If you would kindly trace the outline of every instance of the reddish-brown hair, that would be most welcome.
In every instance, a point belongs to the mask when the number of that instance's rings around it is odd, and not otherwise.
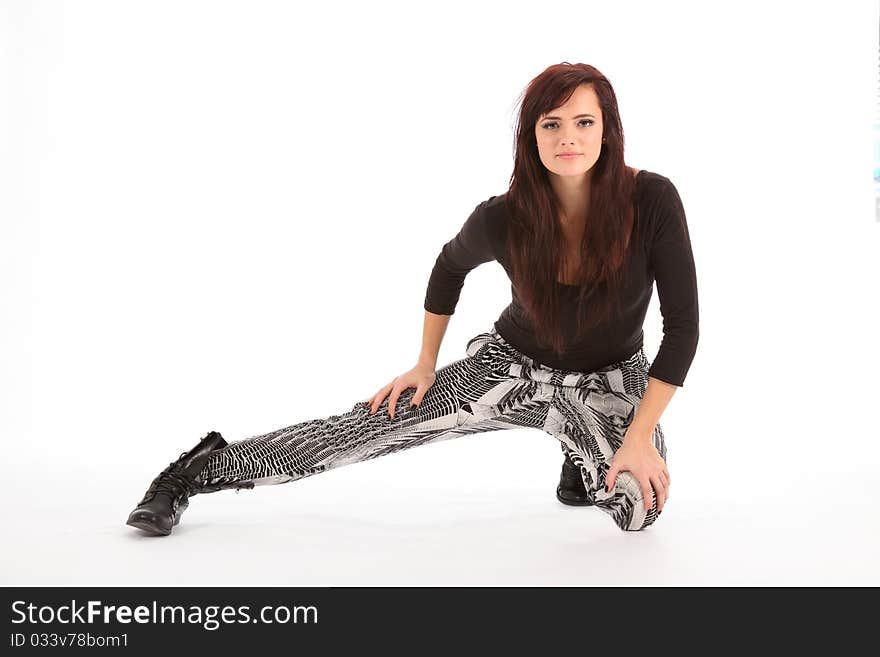
[[[635,181],[624,161],[624,137],[615,93],[608,79],[593,66],[564,62],[549,67],[531,81],[524,92],[516,126],[514,165],[506,200],[510,222],[507,229],[507,249],[513,272],[513,281],[525,311],[534,325],[538,342],[551,347],[558,354],[563,351],[564,339],[561,311],[565,289],[556,282],[565,279],[562,273],[564,238],[558,219],[561,208],[549,180],[548,171],[540,160],[534,128],[540,117],[565,103],[579,85],[590,85],[597,95],[602,113],[605,143],[592,170],[590,200],[580,253],[580,269],[576,280],[581,289],[578,299],[579,328],[587,328],[600,323],[619,310],[619,287],[622,283],[621,270],[634,222],[633,196]]]

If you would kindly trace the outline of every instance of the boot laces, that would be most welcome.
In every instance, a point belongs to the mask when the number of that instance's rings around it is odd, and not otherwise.
[[[192,479],[182,471],[180,460],[169,464],[156,478],[151,484],[141,503],[144,503],[152,499],[159,493],[164,493],[169,495],[173,498],[185,495],[191,491],[193,484]],[[186,456],[187,452],[184,452],[179,459],[182,459]]]

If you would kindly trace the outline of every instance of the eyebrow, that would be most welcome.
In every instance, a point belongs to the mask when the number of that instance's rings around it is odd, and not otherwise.
[[[572,118],[576,119],[584,117],[589,117],[594,118],[596,117],[590,114],[580,114]],[[561,120],[561,117],[553,116],[548,116],[543,119],[544,120],[551,120],[549,119]]]

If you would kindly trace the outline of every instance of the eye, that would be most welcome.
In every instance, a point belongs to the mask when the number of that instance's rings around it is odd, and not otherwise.
[[[549,122],[542,125],[543,128],[548,129],[552,126],[558,126],[557,122],[553,121]],[[577,123],[588,123],[593,126],[594,122],[590,119],[583,119]]]

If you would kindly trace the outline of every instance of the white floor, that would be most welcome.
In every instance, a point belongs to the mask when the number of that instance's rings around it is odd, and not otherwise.
[[[880,585],[880,439],[875,410],[880,393],[880,257],[870,153],[876,31],[877,7],[871,3],[763,3],[724,17],[731,30],[695,29],[692,3],[666,4],[639,24],[626,20],[624,5],[591,3],[591,21],[611,28],[591,31],[588,49],[563,30],[534,30],[534,12],[466,6],[467,14],[432,15],[427,31],[417,10],[396,21],[353,21],[350,33],[313,3],[306,31],[297,3],[209,4],[210,31],[196,3],[175,3],[175,20],[134,3],[6,3],[0,38],[7,46],[6,134],[0,138],[0,174],[10,182],[0,197],[0,435],[3,441],[1,585]],[[642,532],[623,532],[599,509],[564,507],[554,497],[562,457],[557,442],[537,430],[504,431],[425,446],[285,484],[195,497],[171,537],[147,537],[124,522],[155,474],[213,428],[230,440],[345,411],[415,364],[421,345],[424,297],[432,263],[478,202],[505,190],[510,172],[511,100],[544,66],[567,59],[610,69],[627,119],[627,163],[668,176],[684,202],[699,281],[700,339],[686,382],[661,417],[669,441],[672,496],[659,521]],[[465,356],[467,340],[492,326],[510,299],[510,280],[497,262],[471,271],[439,354],[439,367]],[[368,85],[313,73],[317,58],[348,67],[351,59],[373,72]],[[645,354],[654,360],[662,337],[658,286],[645,317]],[[682,82],[658,104],[654,68],[681,69]],[[731,95],[730,73],[744,64],[751,72],[744,102],[716,103]],[[837,72],[832,106],[814,83],[816,69]],[[301,103],[297,82],[303,82],[323,106]],[[562,3],[555,18],[584,3]],[[448,33],[462,46],[450,58]],[[414,145],[428,157],[401,156]],[[788,29],[796,6],[799,30]]]
[[[7,474],[3,560],[0,581],[3,585],[232,585],[299,586],[490,585],[506,586],[761,585],[880,585],[880,533],[877,528],[878,490],[872,468],[847,473],[824,471],[819,475],[790,463],[785,477],[765,477],[766,496],[731,495],[738,484],[727,475],[690,467],[673,468],[672,496],[660,520],[642,532],[622,532],[600,509],[563,507],[553,497],[562,456],[554,442],[531,430],[513,430],[433,444],[345,467],[288,484],[195,496],[171,537],[150,537],[123,523],[162,463],[162,455],[145,449],[144,465],[120,464],[96,467],[24,464]],[[504,452],[516,455],[509,464],[496,462]]]

